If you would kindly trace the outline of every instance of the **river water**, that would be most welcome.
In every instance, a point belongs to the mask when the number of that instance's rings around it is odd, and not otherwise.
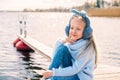
[[[36,52],[23,52],[17,51],[15,47],[13,47],[13,41],[17,38],[17,34],[19,34],[19,30],[20,24],[19,26],[19,21],[24,15],[26,22],[27,20],[26,30],[27,28],[27,35],[28,35],[41,42],[49,46],[49,47],[53,47],[55,40],[59,37],[65,37],[64,32],[64,28],[68,21],[71,15],[70,13],[46,13],[39,13],[35,12],[29,13],[31,12],[26,13],[20,12],[0,12],[0,80],[27,80],[25,79],[38,80],[40,76],[41,75],[36,74],[33,70],[39,70],[41,69],[40,65],[44,65],[43,63],[47,62],[41,55]],[[103,64],[119,67],[120,65],[120,18],[114,17],[109,18],[105,17],[90,17],[94,32],[94,36],[96,43],[98,51],[98,63]]]

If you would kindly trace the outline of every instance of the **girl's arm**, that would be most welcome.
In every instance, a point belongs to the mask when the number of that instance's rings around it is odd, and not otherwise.
[[[60,38],[56,40],[55,45],[53,49],[53,53],[54,52],[58,49],[57,48],[65,44],[66,43],[73,43],[75,41],[68,37],[67,38],[61,39]]]
[[[88,60],[86,60],[90,57],[89,53],[90,55],[89,51],[87,54],[83,55],[80,59],[75,61],[72,66],[66,67],[67,68],[54,69],[53,72],[53,76],[71,76],[80,72],[80,70],[81,72],[83,68],[85,68],[86,63],[87,65]],[[92,56],[91,55],[92,60],[92,64],[89,64],[89,66],[94,66],[94,61],[95,57],[94,52]],[[91,59],[90,58],[90,60],[91,60]]]

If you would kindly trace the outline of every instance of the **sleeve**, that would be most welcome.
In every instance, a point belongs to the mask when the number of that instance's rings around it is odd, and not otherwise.
[[[78,73],[83,70],[81,69],[87,64],[88,60],[86,60],[90,57],[89,53],[86,54],[84,54],[80,59],[75,61],[72,66],[70,66],[65,68],[53,69],[54,74],[52,75],[55,76],[70,76]]]
[[[58,48],[59,47],[63,45],[64,45],[64,43],[61,39],[57,39],[53,48],[53,57],[55,53]]]

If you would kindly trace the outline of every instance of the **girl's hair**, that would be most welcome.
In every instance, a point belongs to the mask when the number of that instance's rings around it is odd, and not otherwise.
[[[69,24],[74,18],[78,18],[82,20],[85,24],[86,26],[86,21],[85,20],[82,16],[75,14],[77,15],[73,15],[71,18]]]
[[[97,48],[95,42],[93,35],[92,35],[89,41],[88,42],[88,43],[85,49],[87,49],[88,46],[92,45],[94,49],[95,53],[95,68],[97,68],[97,63],[98,57],[97,59],[98,53]]]

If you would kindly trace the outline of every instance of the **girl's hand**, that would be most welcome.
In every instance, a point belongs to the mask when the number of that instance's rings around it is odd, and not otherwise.
[[[52,76],[53,75],[53,71],[49,70],[47,72],[46,70],[43,74],[43,78],[48,78]]]
[[[69,37],[66,38],[62,41],[65,43],[72,43],[76,41],[72,38],[70,37]]]

